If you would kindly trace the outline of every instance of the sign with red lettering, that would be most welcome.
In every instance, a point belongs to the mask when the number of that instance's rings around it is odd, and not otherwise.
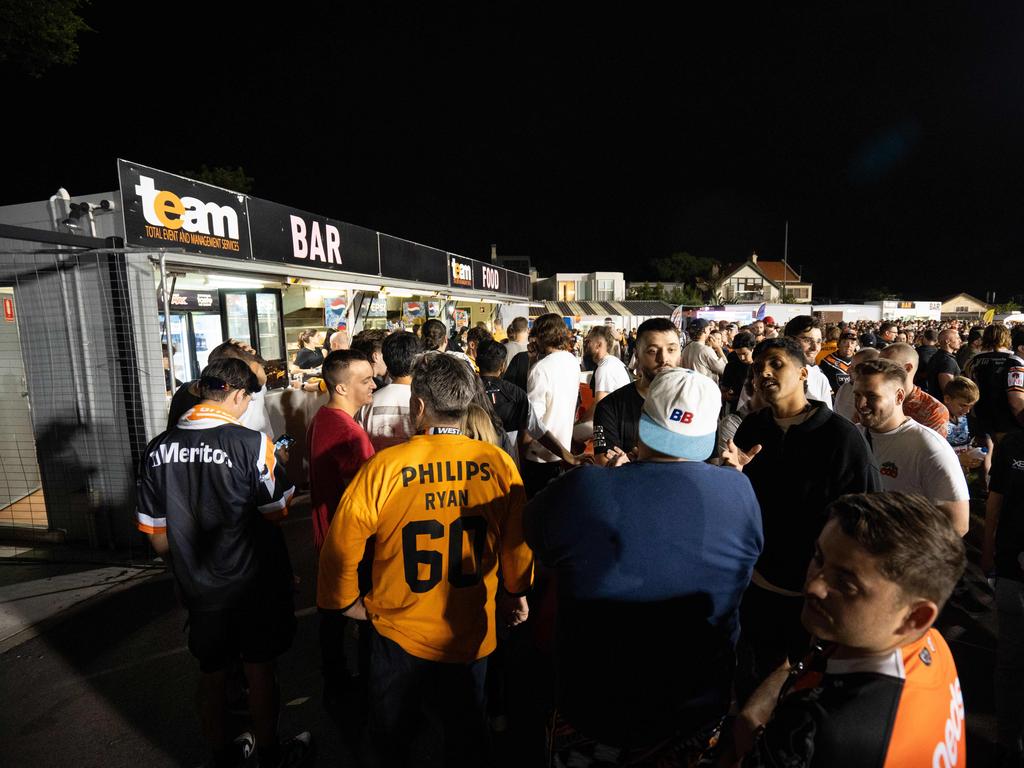
[[[3,297],[2,304],[3,302],[3,314],[5,322],[15,322],[15,317],[13,297]]]

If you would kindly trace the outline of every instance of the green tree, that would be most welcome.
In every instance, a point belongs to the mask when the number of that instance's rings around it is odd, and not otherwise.
[[[1019,311],[1021,309],[1021,305],[1013,301],[997,304],[994,307],[996,314],[1007,314]]]
[[[659,278],[668,282],[692,283],[700,278],[708,278],[711,274],[713,268],[718,262],[713,258],[695,256],[685,251],[674,253],[666,257],[660,257],[652,260],[652,265]]]
[[[217,166],[211,168],[204,164],[197,171],[184,171],[181,175],[209,184],[244,194],[251,194],[254,188],[254,179],[246,175],[242,167],[233,168]]]
[[[676,286],[669,294],[667,298],[669,303],[677,305],[691,305],[700,306],[705,303],[702,293],[696,287],[682,287]]]
[[[626,298],[633,300],[665,300],[665,294],[664,286],[660,283],[653,285],[646,283],[639,285],[635,285],[631,287]]]
[[[50,66],[75,64],[79,50],[77,39],[80,32],[93,32],[79,14],[79,9],[88,4],[87,0],[0,0],[0,63],[12,65],[31,77],[40,78]]]
[[[870,289],[864,292],[863,297],[865,301],[879,301],[890,300],[899,298],[899,294],[886,286],[881,286],[877,288]]]

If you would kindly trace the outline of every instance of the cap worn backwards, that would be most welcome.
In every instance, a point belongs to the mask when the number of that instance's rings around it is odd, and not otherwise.
[[[714,381],[704,375],[688,369],[676,368],[659,373],[651,384],[640,419],[639,436],[642,442],[654,451],[674,457],[695,461],[703,461],[710,456],[714,448],[718,419],[721,407],[721,393]]]

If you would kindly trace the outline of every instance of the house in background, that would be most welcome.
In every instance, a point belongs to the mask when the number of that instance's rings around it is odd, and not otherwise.
[[[948,320],[957,319],[971,321],[980,321],[985,313],[992,307],[988,304],[966,293],[960,293],[943,300],[941,304],[941,320]]]
[[[533,284],[533,296],[534,300],[567,302],[588,301],[622,301],[627,293],[623,272],[593,272],[591,273],[558,273],[553,276],[536,280]]]
[[[780,261],[761,261],[755,252],[746,262],[726,265],[719,270],[717,275],[713,275],[710,282],[712,294],[727,303],[760,302],[781,302],[783,298],[783,290],[796,303],[812,303],[812,283],[803,281],[800,274],[790,265]]]

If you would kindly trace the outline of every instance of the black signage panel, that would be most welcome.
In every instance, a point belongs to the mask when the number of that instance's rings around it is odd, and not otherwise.
[[[530,296],[530,276],[515,272],[509,271],[506,273],[507,287],[506,292],[507,294],[528,299]]]
[[[253,254],[258,259],[376,276],[380,273],[377,248],[377,236],[375,231],[257,198],[248,199]]]
[[[501,293],[506,293],[507,281],[507,270],[492,264],[485,262],[473,260],[473,278],[474,288]]]
[[[175,290],[170,297],[170,310],[220,313],[220,299],[218,291]],[[162,312],[164,308],[162,300],[160,300],[158,309]]]
[[[417,281],[439,285],[448,284],[447,254],[443,251],[380,233],[380,249],[381,275],[396,279]]]
[[[248,259],[252,257],[249,237],[245,195],[140,165],[118,160],[118,172],[126,235],[126,244],[215,256]]]

